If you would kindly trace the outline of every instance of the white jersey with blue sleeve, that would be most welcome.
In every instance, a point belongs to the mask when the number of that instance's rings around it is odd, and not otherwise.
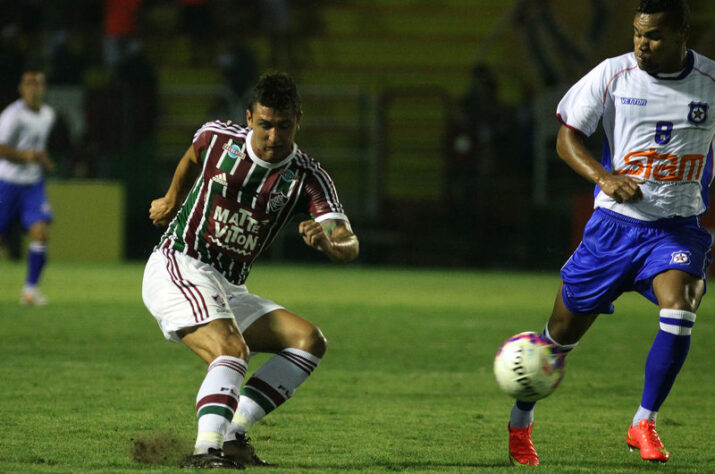
[[[49,105],[42,105],[38,112],[27,105],[23,99],[18,99],[6,107],[0,116],[0,143],[19,150],[45,150],[51,130],[55,120],[55,112]],[[31,184],[39,182],[42,178],[42,167],[36,163],[16,163],[5,159],[0,154],[0,180],[16,184]]]
[[[593,134],[601,119],[607,142],[604,147],[602,165],[614,174],[623,174],[644,180],[640,187],[643,194],[642,200],[632,202],[618,203],[596,187],[594,207],[607,209],[635,219],[650,221],[666,218],[696,216],[704,213],[708,206],[708,189],[713,180],[713,141],[715,134],[715,61],[689,50],[687,68],[676,74],[654,76],[640,69],[633,53],[605,60],[572,86],[557,106],[557,116],[563,124],[587,136]]]

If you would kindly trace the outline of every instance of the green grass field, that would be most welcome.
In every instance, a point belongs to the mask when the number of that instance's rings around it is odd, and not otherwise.
[[[558,275],[465,271],[376,269],[353,266],[257,266],[249,280],[250,290],[275,300],[319,324],[329,341],[329,351],[317,371],[289,402],[269,416],[250,433],[261,456],[279,465],[272,468],[252,468],[268,472],[509,472],[505,430],[512,401],[498,390],[492,375],[492,359],[500,343],[514,332],[542,329],[558,285]],[[166,342],[140,299],[142,265],[99,265],[50,262],[42,285],[52,304],[41,308],[27,308],[16,305],[25,264],[3,261],[0,265],[0,428],[0,472],[174,472],[180,458],[191,450],[195,433],[194,397],[207,368],[182,345]],[[567,360],[567,375],[560,389],[538,406],[534,437],[545,472],[637,472],[645,470],[676,472],[714,472],[715,454],[709,437],[715,420],[715,381],[711,343],[715,340],[714,301],[709,294],[700,310],[689,358],[659,417],[659,431],[673,458],[665,465],[647,465],[625,448],[625,430],[639,402],[645,356],[658,327],[657,309],[638,295],[626,295],[616,303],[616,315],[602,317]],[[153,463],[137,462],[132,454],[135,444],[159,450],[142,456]],[[253,371],[264,356],[256,356],[249,369]]]

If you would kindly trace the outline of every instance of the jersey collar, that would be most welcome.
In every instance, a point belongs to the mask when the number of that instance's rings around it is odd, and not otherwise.
[[[44,110],[45,106],[44,102],[40,104],[40,108],[36,110],[31,107],[23,98],[20,98],[16,100],[21,103],[23,109],[34,114],[39,114]]]
[[[297,150],[297,145],[294,141],[291,153],[285,158],[279,162],[275,163],[269,162],[262,159],[256,154],[252,147],[251,141],[253,134],[253,130],[250,130],[246,137],[246,148],[249,156],[253,162],[260,166],[271,169],[275,169],[283,166],[292,160],[296,154]]]
[[[687,50],[686,55],[687,53],[686,65],[684,69],[678,73],[666,74],[659,74],[655,73],[650,75],[657,79],[664,80],[679,80],[683,79],[689,75],[692,70],[694,66],[694,56],[692,50]]]

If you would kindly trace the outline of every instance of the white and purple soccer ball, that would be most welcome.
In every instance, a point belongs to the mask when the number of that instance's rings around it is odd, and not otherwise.
[[[534,401],[544,398],[552,393],[560,383],[565,373],[564,355],[559,348],[552,344],[540,334],[532,332],[524,332],[515,335],[506,340],[499,349],[494,360],[494,372],[498,385],[506,393],[520,401]]]

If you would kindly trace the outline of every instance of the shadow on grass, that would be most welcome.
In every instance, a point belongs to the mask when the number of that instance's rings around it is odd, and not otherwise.
[[[414,461],[396,462],[376,461],[378,462],[348,463],[322,463],[304,464],[298,463],[290,466],[282,465],[284,469],[316,470],[325,471],[364,470],[378,468],[388,471],[402,471],[418,469],[431,469],[436,471],[450,469],[466,468],[470,469],[475,468],[506,468],[511,466],[508,462],[449,462],[427,461]],[[281,465],[276,466],[280,469]]]

